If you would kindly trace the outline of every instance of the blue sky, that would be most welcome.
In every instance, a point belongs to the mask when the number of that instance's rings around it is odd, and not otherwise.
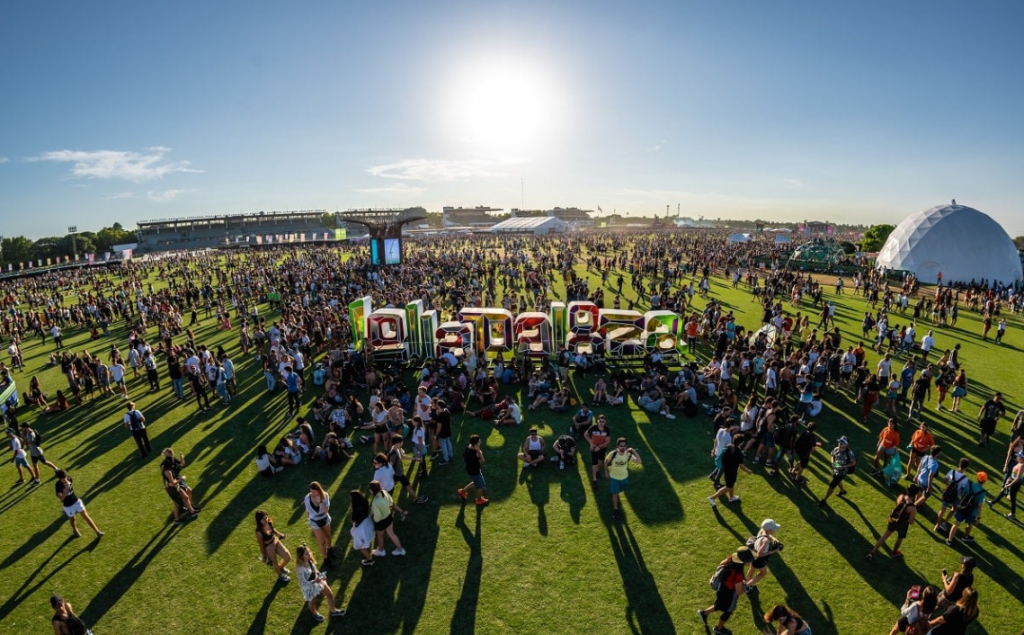
[[[1013,235],[1024,234],[1024,130],[1022,4],[1009,2],[824,3],[820,2],[390,2],[42,3],[17,0],[0,4],[0,215],[3,235],[61,235],[69,224],[93,230],[117,221],[128,227],[143,219],[270,210],[422,205],[435,212],[445,205],[543,208],[573,206],[635,214],[674,212],[713,218],[825,219],[896,223],[909,213],[955,198],[993,215]]]

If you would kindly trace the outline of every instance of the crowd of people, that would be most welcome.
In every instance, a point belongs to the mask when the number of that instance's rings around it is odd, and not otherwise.
[[[714,431],[711,506],[738,502],[737,478],[763,462],[767,477],[776,477],[785,462],[792,482],[802,486],[813,452],[826,444],[815,421],[827,397],[868,423],[880,409],[887,417],[874,453],[874,477],[912,481],[897,497],[885,531],[866,556],[871,561],[894,532],[898,536],[890,555],[900,557],[908,530],[934,495],[941,499],[936,525],[951,545],[961,528],[967,543],[986,503],[992,508],[1006,495],[1012,519],[1024,474],[1024,411],[1014,418],[1000,494],[988,499],[986,472],[971,473],[967,458],[939,479],[941,447],[923,416],[935,386],[937,412],[951,395],[950,415],[960,412],[969,387],[958,341],[941,331],[955,325],[961,310],[979,311],[987,328],[997,320],[997,343],[1006,336],[1005,312],[1020,312],[1023,298],[1016,288],[978,283],[947,285],[924,293],[912,277],[894,286],[877,270],[835,280],[835,295],[849,288],[866,302],[860,342],[845,341],[835,322],[835,306],[820,278],[780,267],[778,247],[722,245],[721,236],[692,233],[665,238],[618,234],[576,234],[551,238],[434,238],[414,243],[403,266],[373,269],[360,252],[345,260],[327,248],[239,254],[192,254],[124,264],[116,277],[84,268],[5,281],[5,311],[0,332],[9,343],[10,366],[2,376],[24,369],[22,350],[32,338],[52,343],[51,364],[59,367],[67,383],[52,400],[34,375],[22,400],[47,416],[95,399],[122,398],[127,408],[122,420],[145,461],[151,453],[146,419],[131,396],[169,390],[182,402],[195,398],[197,413],[230,406],[237,391],[234,351],[204,345],[192,330],[208,319],[237,339],[237,357],[260,367],[270,399],[280,399],[297,425],[275,444],[256,447],[256,470],[265,478],[306,462],[338,463],[352,459],[358,444],[372,444],[372,476],[365,487],[349,491],[348,512],[352,545],[367,568],[383,557],[406,555],[394,523],[408,514],[397,502],[403,492],[417,505],[428,501],[420,475],[456,460],[451,416],[462,413],[504,426],[519,426],[525,419],[516,394],[526,391],[528,412],[541,408],[564,414],[565,430],[548,441],[531,425],[516,454],[524,470],[555,462],[562,471],[588,453],[591,483],[607,480],[613,517],[620,518],[631,464],[642,464],[639,452],[621,435],[613,439],[606,417],[590,407],[615,407],[632,398],[646,411],[669,418],[711,415]],[[561,348],[552,361],[487,358],[425,361],[413,374],[394,364],[378,363],[354,342],[346,306],[366,294],[379,306],[400,306],[416,298],[445,319],[464,306],[501,306],[512,311],[547,310],[553,300],[589,299],[604,306],[670,309],[685,317],[689,355],[677,372],[656,354],[639,369],[612,368],[602,350],[587,355]],[[317,621],[320,597],[326,599],[331,617],[343,615],[321,570],[335,564],[330,495],[315,479],[303,499],[316,549],[299,544],[295,564],[304,600]],[[739,597],[755,589],[781,545],[775,536],[780,524],[767,518],[756,536],[719,565],[716,604],[698,612],[702,621],[719,612],[715,633],[722,634]],[[57,492],[76,536],[78,515],[101,537],[67,474],[45,458],[40,433],[17,421],[17,407],[10,406],[7,435],[21,481],[23,468],[38,485],[40,462],[57,474]],[[943,609],[930,623],[934,633],[956,633],[947,624],[969,622],[977,617],[977,592],[956,575],[958,589],[922,587],[904,606],[904,631]],[[183,473],[185,456],[168,448],[161,452],[160,471],[176,524],[200,514]],[[258,510],[255,522],[260,558],[287,584],[292,556],[266,511]],[[713,296],[711,278],[718,275],[747,290],[760,308],[760,324],[739,325],[734,314]],[[469,480],[455,494],[488,505],[481,437],[473,433],[460,458]],[[818,504],[847,495],[844,485],[859,463],[846,435],[828,449],[832,478]],[[84,332],[97,341],[122,324],[128,337],[102,354],[67,349],[66,334]],[[795,610],[778,604],[764,615],[765,625],[778,624],[778,633],[810,634],[810,626]],[[979,446],[987,445],[1006,411],[998,392],[978,412]],[[903,472],[900,422],[916,426]],[[578,394],[567,380],[570,374],[594,379],[592,392]],[[600,284],[592,289],[577,266],[600,273]],[[72,616],[69,604],[60,600],[54,608]],[[936,332],[952,346],[940,347]]]

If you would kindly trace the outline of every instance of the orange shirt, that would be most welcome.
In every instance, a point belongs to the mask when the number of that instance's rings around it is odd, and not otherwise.
[[[926,452],[934,443],[934,439],[932,435],[919,429],[912,436],[911,443],[915,450],[920,453]]]
[[[879,433],[879,439],[883,448],[888,449],[895,447],[898,447],[900,438],[898,431],[897,431],[887,426]]]

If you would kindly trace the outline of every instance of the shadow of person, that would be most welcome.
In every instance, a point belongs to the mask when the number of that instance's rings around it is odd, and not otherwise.
[[[547,536],[548,532],[548,524],[546,516],[545,506],[550,502],[549,484],[546,476],[541,476],[538,472],[538,468],[523,468],[520,476],[519,483],[525,485],[530,496],[531,502],[537,507],[538,523],[538,531],[543,536]]]
[[[265,635],[266,623],[270,608],[280,590],[285,585],[279,584],[275,584],[265,598],[259,610],[254,617],[246,635]]]
[[[455,523],[470,551],[464,578],[461,581],[461,592],[453,614],[449,633],[464,633],[468,635],[475,633],[476,615],[481,585],[483,562],[482,554],[481,517],[483,510],[480,506],[475,508],[475,531],[470,531],[465,518],[466,506],[461,506]]]
[[[652,574],[648,570],[639,546],[627,523],[623,521],[606,524],[615,559],[623,584],[623,591],[627,599],[626,620],[632,632],[637,633],[665,635],[677,632],[665,605]]]

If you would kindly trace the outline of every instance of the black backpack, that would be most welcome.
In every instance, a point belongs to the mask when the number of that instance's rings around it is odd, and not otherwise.
[[[966,479],[966,475],[962,475],[960,479],[958,479],[954,476],[944,489],[941,498],[943,504],[947,506],[951,506],[957,502],[958,498],[959,483]]]
[[[960,497],[957,503],[957,513],[964,516],[969,516],[973,514],[977,506],[977,495],[979,492],[975,491],[973,487],[969,487],[967,492]]]

